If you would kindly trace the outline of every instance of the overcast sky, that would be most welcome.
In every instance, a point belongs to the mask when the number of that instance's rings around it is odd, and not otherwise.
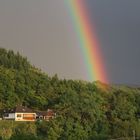
[[[60,78],[79,79],[88,80],[85,71],[86,69],[82,61],[83,59],[82,53],[78,46],[78,42],[75,40],[76,36],[72,28],[72,23],[71,18],[68,13],[67,7],[64,3],[64,0],[0,0],[0,46],[8,49],[12,49],[20,52],[23,56],[27,56],[30,62],[41,69],[46,72],[50,75],[58,74]],[[117,1],[109,0],[86,0],[89,13],[91,20],[95,25],[99,41],[101,45],[101,49],[105,59],[104,61],[105,63],[109,79],[111,83],[132,84],[140,84],[140,0],[115,0]]]

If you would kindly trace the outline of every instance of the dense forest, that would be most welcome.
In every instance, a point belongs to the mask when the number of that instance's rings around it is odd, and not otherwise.
[[[35,110],[46,110],[49,108],[54,109],[57,114],[56,118],[48,122],[43,121],[41,122],[16,122],[12,121],[0,120],[0,139],[3,140],[62,140],[130,140],[140,140],[140,87],[132,87],[119,85],[110,85],[104,84],[98,81],[94,82],[88,82],[80,80],[73,80],[59,79],[55,74],[52,78],[34,66],[30,64],[26,57],[22,57],[19,53],[15,53],[11,50],[6,50],[2,48],[0,50],[0,110],[7,108],[11,108],[17,105],[23,105],[31,108]]]

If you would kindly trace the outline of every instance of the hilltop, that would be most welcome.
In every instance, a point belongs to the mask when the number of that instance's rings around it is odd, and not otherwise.
[[[15,53],[11,50],[6,50],[2,48],[0,50],[0,110],[7,108],[12,108],[18,105],[23,105],[31,108],[35,110],[47,110],[47,108],[51,108],[55,110],[57,114],[56,118],[49,122],[35,123],[20,123],[4,122],[0,122],[0,136],[4,139],[11,139],[11,140],[20,138],[27,139],[56,140],[105,140],[119,138],[129,138],[133,137],[133,132],[135,131],[136,136],[140,138],[140,88],[136,87],[122,86],[118,86],[107,85],[100,82],[90,82],[75,80],[65,80],[59,79],[55,74],[52,78],[34,66],[30,64],[26,57],[22,57],[19,53]]]

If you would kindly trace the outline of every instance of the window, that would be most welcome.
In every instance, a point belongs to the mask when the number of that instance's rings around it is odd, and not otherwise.
[[[9,114],[8,113],[4,113],[4,117],[9,117]]]
[[[23,119],[28,120],[34,120],[35,118],[35,114],[23,114]]]
[[[21,116],[21,114],[17,114],[17,118],[20,118]]]

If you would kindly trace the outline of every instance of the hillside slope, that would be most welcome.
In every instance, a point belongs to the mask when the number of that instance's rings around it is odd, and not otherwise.
[[[74,80],[62,80],[58,79],[57,75],[50,77],[33,66],[28,62],[27,58],[22,57],[19,53],[15,54],[12,50],[8,51],[1,48],[0,51],[0,109],[10,108],[20,104],[27,106],[36,110],[45,110],[48,108],[54,109],[57,113],[57,117],[53,120],[49,122],[43,122],[40,124],[36,123],[31,125],[24,123],[21,126],[23,126],[22,130],[20,126],[21,125],[15,123],[12,127],[9,122],[0,122],[0,135],[4,140],[5,136],[5,132],[8,139],[18,139],[22,133],[28,134],[26,136],[33,135],[27,139],[31,139],[64,140],[102,140],[114,138],[127,137],[133,137],[133,133],[135,129],[136,136],[140,138],[140,89],[136,87],[137,88],[132,88],[124,86],[111,86],[103,84],[100,82],[90,82]],[[35,131],[33,133],[28,130],[30,128]],[[6,126],[10,125],[10,127]]]

